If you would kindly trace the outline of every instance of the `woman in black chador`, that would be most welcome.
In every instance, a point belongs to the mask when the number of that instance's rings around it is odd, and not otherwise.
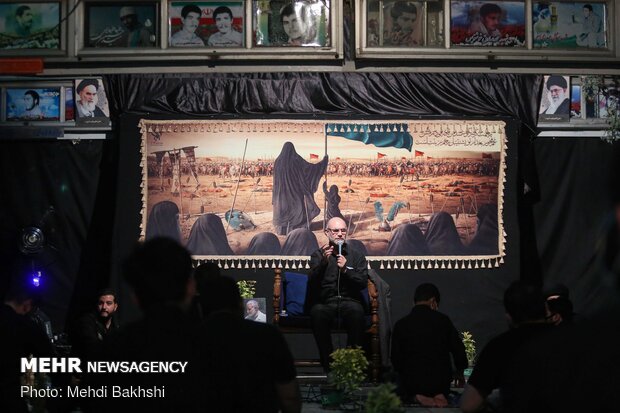
[[[444,211],[435,213],[431,218],[426,233],[426,239],[431,255],[464,255],[466,252],[459,235],[454,221],[451,215]]]
[[[255,235],[251,240],[247,249],[246,254],[251,255],[279,255],[281,252],[281,246],[279,240],[275,234],[268,232],[262,232]]]
[[[424,236],[418,226],[414,224],[406,224],[398,227],[394,232],[391,239],[389,240],[386,255],[391,256],[402,256],[425,255],[430,255],[430,251],[427,244]]]
[[[331,218],[336,217],[342,218],[344,221],[344,217],[341,212],[339,208],[339,203],[341,202],[341,198],[339,194],[339,188],[335,185],[331,185],[328,192],[327,187],[327,183],[325,180],[323,183],[323,190],[327,203],[327,208],[325,212],[325,222],[329,221]]]
[[[187,248],[192,255],[235,255],[229,245],[224,227],[221,218],[212,213],[200,216],[193,225],[188,239]]]
[[[179,213],[179,209],[175,202],[168,201],[162,201],[154,205],[148,217],[145,236],[146,240],[157,237],[168,237],[180,243],[181,241],[181,234],[178,217]]]
[[[272,203],[273,207],[273,221],[277,234],[284,235],[296,228],[304,228],[309,229],[311,221],[319,214],[320,210],[314,199],[314,194],[317,190],[320,179],[325,172],[329,157],[325,155],[322,161],[316,164],[305,161],[301,156],[296,153],[294,146],[291,142],[285,142],[281,152],[275,161],[274,170]]]

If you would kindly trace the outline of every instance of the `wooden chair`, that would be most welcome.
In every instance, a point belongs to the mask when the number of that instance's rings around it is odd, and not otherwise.
[[[274,310],[273,322],[284,334],[297,333],[312,333],[310,322],[310,315],[304,312],[300,313],[304,303],[300,302],[295,303],[296,310],[293,315],[287,308],[286,297],[286,289],[289,284],[288,278],[294,278],[298,281],[307,283],[307,275],[294,272],[284,272],[279,268],[274,271],[273,311]],[[370,363],[370,376],[374,384],[378,382],[381,365],[380,345],[379,338],[378,295],[374,283],[368,278],[368,303],[369,313],[366,317],[367,328],[366,333],[369,338]],[[320,360],[298,360],[294,361],[296,366],[320,366]],[[343,333],[344,330],[333,329],[333,332]]]

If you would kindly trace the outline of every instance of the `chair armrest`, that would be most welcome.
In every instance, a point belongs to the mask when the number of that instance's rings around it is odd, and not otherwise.
[[[274,282],[273,297],[272,304],[274,312],[273,319],[273,325],[279,325],[280,311],[281,306],[280,304],[282,288],[282,271],[279,267],[274,270]]]

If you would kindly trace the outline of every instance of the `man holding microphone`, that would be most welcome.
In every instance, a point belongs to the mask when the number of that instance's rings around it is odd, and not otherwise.
[[[343,218],[335,217],[328,221],[325,233],[328,238],[329,242],[311,255],[310,264],[311,268],[308,286],[309,290],[307,303],[311,306],[310,312],[313,332],[319,352],[322,366],[325,371],[329,370],[330,355],[333,351],[333,346],[331,338],[331,328],[336,318],[337,327],[343,326],[347,332],[347,347],[361,346],[364,329],[365,302],[362,296],[362,290],[367,287],[368,276],[366,259],[363,254],[349,246],[346,242],[346,235],[347,227]]]

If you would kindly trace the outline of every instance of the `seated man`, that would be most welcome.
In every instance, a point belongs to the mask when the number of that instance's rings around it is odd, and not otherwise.
[[[116,293],[110,289],[103,289],[98,294],[98,298],[96,308],[80,317],[77,323],[73,336],[73,350],[76,356],[86,359],[91,359],[97,352],[105,337],[119,328],[115,315],[118,308],[118,303],[116,299]]]
[[[434,284],[426,283],[418,286],[414,295],[414,307],[410,314],[395,323],[392,339],[392,350],[391,357],[393,366],[399,375],[400,389],[404,400],[413,400],[429,407],[447,407],[447,400],[453,375],[450,354],[452,354],[460,382],[464,384],[463,371],[468,364],[464,346],[458,332],[448,317],[437,311],[440,300],[440,292]]]
[[[310,278],[308,282],[309,294],[308,298],[313,332],[317,345],[322,365],[325,371],[329,370],[329,357],[333,350],[333,345],[331,339],[331,329],[333,321],[337,318],[342,319],[347,332],[347,346],[361,346],[364,329],[364,314],[362,290],[367,287],[368,274],[365,256],[345,243],[346,233],[346,223],[342,218],[334,217],[328,221],[326,232],[329,242],[310,255]]]

